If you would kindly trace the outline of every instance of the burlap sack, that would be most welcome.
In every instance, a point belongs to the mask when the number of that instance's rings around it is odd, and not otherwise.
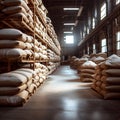
[[[100,67],[103,69],[118,68],[120,68],[120,57],[114,54],[112,55],[106,59],[106,61],[101,64]]]
[[[0,49],[3,48],[18,48],[25,49],[25,47],[26,47],[24,42],[20,41],[6,40],[0,40]]]
[[[32,44],[31,44],[27,42],[25,44],[25,49],[28,50],[32,50],[33,48]]]
[[[80,76],[86,78],[94,78],[93,75],[94,74],[86,73],[81,73]]]
[[[33,79],[30,80],[26,83],[27,87],[31,85],[33,83]]]
[[[120,77],[112,77],[102,76],[101,81],[106,84],[116,85],[120,85]]]
[[[12,96],[0,96],[0,105],[3,106],[22,106],[27,100],[29,96],[27,91],[23,90],[25,91],[23,91],[20,93],[16,95]]]
[[[117,92],[112,92],[104,94],[104,99],[120,99],[120,92],[116,93]]]
[[[21,6],[13,6],[11,7],[7,7],[2,10],[3,13],[8,15],[15,14],[20,12],[25,14],[27,16],[26,10]]]
[[[14,21],[18,21],[19,24],[19,21],[22,25],[22,21],[25,21],[29,27],[30,22],[29,21],[29,20],[25,14],[21,12],[11,15],[10,14],[7,18],[6,16],[6,19],[10,19]],[[21,24],[20,26],[22,27]]]
[[[102,85],[102,81],[98,81],[98,79],[95,84],[96,86],[100,87]]]
[[[26,77],[28,81],[32,79],[33,71],[32,69],[22,68],[20,69],[18,69],[14,71],[11,72],[13,73],[17,73],[22,75]]]
[[[27,91],[29,92],[29,95],[31,95],[36,91],[37,87],[36,85],[32,83],[29,87],[28,85]]]
[[[102,90],[104,90],[108,92],[120,92],[120,85],[111,85],[103,83],[101,85]]]
[[[100,57],[107,58],[107,54],[105,53],[99,53],[95,55],[97,56],[95,57]]]
[[[106,58],[104,58],[100,56],[95,59],[94,60],[95,63],[98,64],[106,60],[104,59]]]
[[[85,82],[91,82],[95,80],[92,78],[86,78],[88,77],[84,78],[86,77],[82,77],[81,76],[80,81]]]
[[[95,70],[93,69],[94,70],[90,69],[81,69],[82,74],[83,73],[86,73],[95,74]]]
[[[108,70],[103,70],[102,73],[103,76],[112,76],[110,77],[115,76],[120,76],[120,69],[106,69]]]
[[[1,1],[0,3],[5,6],[21,6],[25,8],[27,12],[28,10],[29,12],[29,8],[24,0],[3,0],[5,1]]]
[[[96,86],[95,90],[100,94],[101,94],[101,90],[100,86]]]
[[[10,28],[6,28],[4,29],[0,29],[0,40],[17,40],[24,41],[25,42],[27,38],[26,39],[26,35],[19,30],[18,29]]]
[[[25,84],[21,85],[23,86],[15,87],[0,87],[0,96],[9,96],[17,94],[21,92],[27,88],[27,85]]]
[[[81,69],[95,69],[96,65],[97,66],[94,62],[90,61],[88,61],[86,62],[81,65]]]
[[[7,59],[5,58],[10,59],[14,59],[24,57],[26,57],[27,53],[26,55],[25,51],[19,48],[13,48],[9,49],[0,49],[0,58],[3,59]]]
[[[24,84],[28,81],[26,76],[23,75],[19,73],[15,73],[9,72],[10,73],[6,73],[0,74],[0,87],[15,87],[20,86]]]

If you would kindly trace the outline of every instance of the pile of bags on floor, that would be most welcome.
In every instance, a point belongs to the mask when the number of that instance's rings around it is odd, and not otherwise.
[[[120,98],[120,69],[119,71],[120,67],[120,57],[116,55],[111,55],[111,56],[107,58],[105,62],[100,63],[96,69],[96,78],[95,76],[96,81],[94,83],[92,87],[94,89],[100,94],[105,98],[103,99],[116,99]]]
[[[94,62],[90,61],[87,61],[81,65],[81,70],[80,77],[80,81],[86,82],[90,82],[94,81],[94,76],[93,76],[95,73],[95,67],[97,66]]]
[[[77,68],[76,68],[79,75],[81,72],[81,66],[86,62],[89,60],[89,56],[87,55],[83,55],[85,56],[82,56],[79,60],[77,64]]]
[[[98,92],[99,94],[103,96],[104,99],[120,99],[120,57],[114,54],[108,57],[107,57],[106,53],[100,53],[96,54],[91,54],[89,59],[87,61],[87,58],[85,63],[85,61],[81,64],[78,63],[76,66],[79,65],[79,72],[78,72],[80,76],[80,81],[85,82],[92,82],[91,88]],[[74,56],[74,59],[72,58],[73,61],[71,62],[72,64],[74,63],[76,58]],[[77,58],[77,62],[79,60],[82,58]]]
[[[70,67],[74,69],[77,69],[79,74],[80,70],[80,66],[85,62],[89,60],[89,55],[84,55],[83,57],[79,58],[78,58],[75,56],[71,57],[70,62]]]

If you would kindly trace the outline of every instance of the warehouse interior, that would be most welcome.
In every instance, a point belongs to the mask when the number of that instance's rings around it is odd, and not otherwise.
[[[31,120],[35,119],[42,120],[120,120],[120,0],[0,0],[0,120]]]

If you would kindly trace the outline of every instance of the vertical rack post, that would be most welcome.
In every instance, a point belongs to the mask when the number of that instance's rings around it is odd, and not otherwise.
[[[35,0],[33,0],[33,23],[34,27],[34,31],[33,35],[34,33],[33,38],[33,43],[34,47],[33,52],[33,70],[35,70],[35,9],[36,5]]]

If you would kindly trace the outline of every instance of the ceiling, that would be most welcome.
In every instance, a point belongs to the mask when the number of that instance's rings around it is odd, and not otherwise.
[[[51,18],[52,22],[53,25],[56,32],[58,36],[59,37],[63,36],[63,32],[65,31],[69,31],[75,26],[65,26],[64,23],[75,23],[75,22],[77,19],[82,20],[82,18],[86,17],[86,11],[88,8],[88,2],[90,2],[90,0],[43,0],[43,4],[44,4],[48,11],[48,16]],[[80,8],[82,5],[83,7],[82,13],[78,19],[77,15],[79,10],[77,11],[64,11],[63,8]]]

